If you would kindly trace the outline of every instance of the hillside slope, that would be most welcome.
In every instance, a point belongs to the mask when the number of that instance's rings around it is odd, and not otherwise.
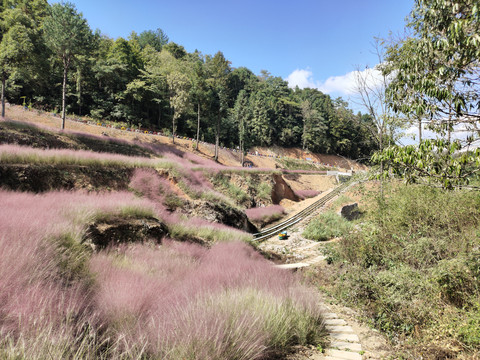
[[[287,160],[300,160],[306,167],[319,170],[336,168],[341,171],[356,170],[366,170],[366,166],[349,159],[335,155],[314,154],[297,148],[264,148],[256,147],[251,149],[245,160],[251,161],[255,167],[273,169],[289,168]],[[165,136],[153,135],[136,132],[123,131],[107,127],[99,126],[72,120],[67,118],[66,127],[67,131],[78,131],[95,135],[106,136],[113,138],[129,140],[135,140],[147,143],[164,144],[172,145],[172,139]],[[6,119],[31,122],[37,125],[55,128],[60,128],[61,119],[50,114],[34,110],[25,110],[21,106],[9,105],[7,109]],[[200,143],[198,151],[194,151],[193,141],[176,137],[174,147],[180,150],[194,153],[205,158],[213,159],[214,153],[214,144]],[[229,149],[221,148],[219,154],[219,163],[226,166],[241,166],[241,160],[240,153]]]

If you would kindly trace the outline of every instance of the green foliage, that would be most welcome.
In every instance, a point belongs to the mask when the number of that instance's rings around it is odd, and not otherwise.
[[[0,71],[4,81],[5,96],[13,103],[31,102],[33,107],[57,111],[62,108],[62,113],[88,114],[95,119],[151,129],[169,129],[168,132],[201,139],[219,146],[240,147],[243,154],[256,145],[277,145],[289,147],[303,146],[311,151],[340,154],[356,158],[363,158],[376,148],[371,136],[358,125],[365,119],[360,115],[354,115],[346,103],[335,100],[315,89],[290,89],[287,82],[279,77],[271,76],[266,70],[260,77],[243,67],[232,69],[230,63],[221,52],[211,55],[204,55],[198,51],[189,54],[183,46],[168,41],[167,35],[160,29],[131,34],[128,39],[120,38],[112,39],[97,31],[93,36],[86,21],[70,2],[50,4],[41,0],[19,0],[1,12],[3,41],[0,45]],[[62,84],[62,99],[52,88],[52,84]]]
[[[326,170],[327,168],[307,161],[301,160],[297,160],[289,158],[281,158],[276,160],[281,164],[284,169],[293,170],[301,170],[312,171]],[[331,168],[328,169],[331,170]]]
[[[440,139],[436,140],[424,140],[417,146],[411,145],[402,147],[398,146],[391,146],[377,153],[372,156],[372,161],[376,163],[383,163],[384,172],[378,176],[385,177],[395,175],[404,179],[408,183],[416,183],[439,184],[445,189],[452,189],[469,183],[472,178],[479,171],[480,159],[480,150],[476,149],[469,152],[459,152],[462,147],[459,141],[449,142],[445,140]]]
[[[87,22],[77,11],[73,4],[68,2],[64,3],[56,3],[51,6],[49,16],[45,18],[43,25],[44,36],[46,44],[62,63],[63,67],[62,109],[62,130],[65,126],[66,102],[66,93],[67,73],[72,61],[79,55],[86,53],[92,39],[92,34]]]
[[[220,173],[215,174],[211,180],[214,186],[218,189],[223,193],[234,200],[236,204],[240,205],[250,198],[249,197],[248,194],[239,187],[234,184],[230,182],[230,178],[223,173],[219,172]]]
[[[139,206],[124,206],[118,208],[113,212],[107,212],[97,211],[94,215],[92,221],[97,222],[107,222],[118,217],[125,218],[139,219],[146,218],[155,218],[156,216],[154,210],[150,208]]]
[[[463,128],[474,130],[473,122],[478,118],[480,107],[477,83],[480,53],[480,21],[478,2],[474,0],[451,1],[445,0],[416,0],[406,28],[411,35],[399,41],[395,41],[388,48],[385,71],[392,77],[387,93],[388,102],[392,109],[405,115],[413,121],[429,120],[429,127],[442,134],[453,132],[455,124],[463,124]]]
[[[333,211],[328,211],[330,212],[323,213],[312,220],[306,227],[302,235],[306,238],[311,240],[322,241],[329,240],[335,237],[340,237],[344,236],[350,232],[353,228],[352,224],[337,214]]]
[[[479,343],[474,328],[478,323],[478,299],[480,295],[479,237],[480,229],[480,195],[474,191],[447,191],[437,188],[414,185],[403,186],[396,184],[385,189],[386,197],[370,207],[366,214],[360,231],[351,232],[337,245],[328,251],[329,258],[338,271],[332,282],[336,294],[349,304],[362,308],[375,325],[393,338],[406,337],[408,346],[415,344],[428,352],[429,346],[440,346],[435,342],[441,339],[443,345],[459,342],[472,351],[480,350]]]
[[[163,46],[167,44],[169,40],[167,36],[162,29],[158,28],[156,31],[150,30],[144,31],[138,35],[133,33],[131,37],[137,41],[139,45],[143,50],[146,46],[150,46],[154,49],[159,52],[161,51]]]
[[[260,182],[262,183],[258,184],[257,193],[257,197],[266,201],[271,201],[273,188],[272,189],[272,185],[266,182]]]
[[[252,240],[253,236],[250,234],[232,229],[215,227],[216,226],[200,226],[202,227],[195,226],[191,226],[184,222],[177,222],[168,224],[169,235],[174,239],[182,241],[187,241],[198,240],[206,243],[227,242],[236,240],[248,242]]]
[[[475,349],[480,348],[480,332],[477,330],[480,329],[480,303],[478,303],[469,310],[466,315],[463,324],[459,328],[459,337],[464,344],[470,348]]]

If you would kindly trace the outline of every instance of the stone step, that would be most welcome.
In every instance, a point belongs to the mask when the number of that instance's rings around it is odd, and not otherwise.
[[[330,358],[334,359],[351,360],[362,360],[362,355],[356,352],[345,351],[339,350],[329,349],[325,351],[326,359]]]
[[[335,349],[344,350],[348,350],[358,352],[362,351],[362,347],[360,343],[356,343],[335,340],[330,343],[330,348]]]
[[[354,333],[354,331],[352,327],[350,326],[345,326],[347,325],[342,326],[330,325],[326,325],[326,328],[329,333]]]
[[[330,337],[334,340],[338,340],[350,342],[355,342],[359,343],[359,338],[356,334],[350,333],[330,333]]]
[[[338,315],[334,313],[332,313],[326,312],[322,314],[323,318],[326,319],[337,319],[338,317]]]
[[[347,325],[346,321],[342,319],[327,319],[324,321],[325,325],[335,325],[333,326]]]

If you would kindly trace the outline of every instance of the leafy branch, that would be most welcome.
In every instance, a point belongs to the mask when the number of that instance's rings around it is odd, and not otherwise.
[[[468,185],[470,181],[480,170],[480,149],[477,148],[471,151],[464,151],[461,142],[457,140],[452,142],[442,139],[428,139],[423,141],[418,145],[410,145],[402,147],[398,146],[391,146],[374,154],[371,160],[376,163],[383,163],[383,170],[377,177],[393,177],[397,176],[402,178],[408,183],[426,183],[432,185],[440,185],[442,188],[450,190]]]

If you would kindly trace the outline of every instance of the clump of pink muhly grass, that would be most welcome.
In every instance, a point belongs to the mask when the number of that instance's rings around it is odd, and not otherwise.
[[[253,359],[263,355],[273,336],[265,329],[274,327],[264,311],[278,303],[288,310],[290,305],[314,319],[318,318],[314,297],[305,290],[291,273],[274,268],[248,245],[238,242],[218,244],[209,249],[192,244],[165,241],[163,246],[136,244],[94,254],[87,262],[88,273],[95,274],[96,285],[92,287],[65,274],[59,265],[62,256],[68,256],[68,252],[60,253],[55,238],[68,233],[79,241],[85,230],[84,225],[97,212],[112,212],[123,206],[152,206],[150,201],[137,199],[130,193],[105,194],[54,192],[38,195],[0,191],[2,206],[0,210],[0,333],[4,336],[20,336],[33,338],[45,329],[51,338],[45,340],[46,345],[59,336],[66,339],[69,348],[74,348],[85,323],[94,328],[100,336],[112,339],[109,343],[119,347],[132,355],[152,354],[167,359],[183,358],[189,354],[201,354],[202,358],[226,358]]]
[[[314,197],[320,194],[320,192],[315,190],[296,190],[294,191],[297,196],[302,199],[305,199]]]
[[[271,206],[246,209],[245,212],[250,221],[264,221],[267,219],[272,218],[279,217],[285,214],[285,209],[280,205],[271,205]]]
[[[143,157],[137,157],[107,153],[101,153],[84,150],[56,149],[38,149],[24,146],[14,145],[0,145],[0,158],[3,162],[13,160],[22,163],[40,162],[41,163],[58,163],[77,164],[81,165],[90,162],[104,165],[145,166],[154,166],[160,161]]]
[[[50,200],[28,194],[11,193],[0,191],[0,200],[2,204],[0,208],[0,291],[0,333],[4,336],[27,336],[34,337],[39,333],[50,328],[57,329],[61,332],[73,332],[73,329],[68,329],[67,314],[76,314],[81,321],[87,306],[86,295],[81,284],[72,284],[67,288],[63,286],[59,274],[56,258],[57,254],[54,244],[45,239],[69,228],[69,224],[62,218],[61,213]]]
[[[102,194],[55,192],[38,195],[27,193],[19,193],[0,190],[0,259],[0,333],[13,335],[37,333],[48,328],[66,330],[60,325],[67,324],[66,319],[75,317],[77,322],[87,321],[91,324],[95,323],[95,316],[86,315],[89,307],[89,291],[81,280],[71,282],[76,274],[68,274],[59,261],[66,261],[68,267],[69,256],[68,249],[62,250],[60,244],[55,240],[65,235],[73,237],[79,242],[85,228],[85,223],[98,211],[116,211],[123,206],[149,206],[144,201],[136,199],[130,193]]]
[[[261,355],[267,346],[267,340],[271,334],[266,333],[255,307],[260,305],[263,298],[274,298],[278,301],[292,302],[298,308],[317,316],[315,298],[305,290],[291,273],[274,268],[248,245],[238,242],[217,244],[208,250],[193,244],[179,244],[166,241],[164,247],[154,248],[140,244],[124,247],[113,254],[94,254],[91,264],[92,271],[97,274],[98,290],[94,297],[95,305],[103,321],[111,327],[109,332],[114,338],[123,339],[125,348],[132,349],[138,346],[138,339],[143,339],[148,353],[171,359],[173,354],[185,356],[185,351],[193,351],[207,359],[212,357],[212,351],[218,359],[233,350],[245,355],[237,358],[253,359]],[[248,306],[240,301],[238,306],[226,303],[224,298],[226,293],[249,294],[253,292],[258,295],[249,297]],[[235,344],[229,343],[229,339],[235,340]]]

